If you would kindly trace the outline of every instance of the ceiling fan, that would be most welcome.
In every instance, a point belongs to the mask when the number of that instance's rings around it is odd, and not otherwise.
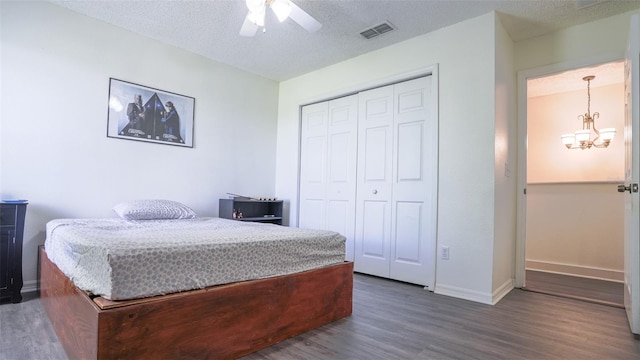
[[[289,0],[245,0],[249,11],[240,30],[240,35],[249,37],[255,35],[259,27],[264,27],[264,23],[267,6],[271,8],[281,23],[289,17],[309,32],[315,32],[323,26],[315,19],[291,1]]]

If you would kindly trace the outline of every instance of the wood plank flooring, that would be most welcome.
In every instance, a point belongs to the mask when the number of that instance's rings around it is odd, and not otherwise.
[[[623,309],[515,289],[495,306],[486,305],[430,293],[421,287],[359,274],[354,276],[354,298],[353,315],[245,357],[242,360],[275,359],[303,359],[307,360],[346,359],[578,359],[640,359],[640,340],[636,340],[629,331],[626,315]],[[0,360],[24,360],[67,359],[54,333],[40,301],[32,296],[26,296],[22,304],[0,304]]]
[[[624,288],[622,283],[557,274],[537,271],[527,270],[526,273],[525,288],[528,290],[552,295],[568,297],[579,300],[595,302],[597,303],[624,308]]]

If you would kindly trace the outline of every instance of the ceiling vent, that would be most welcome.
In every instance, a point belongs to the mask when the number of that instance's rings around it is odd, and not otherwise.
[[[375,26],[362,31],[360,33],[364,38],[369,39],[373,38],[391,31],[396,29],[389,22],[385,22],[383,23]]]
[[[596,5],[602,2],[604,2],[604,0],[576,0],[577,6],[578,9],[583,9],[591,6]]]

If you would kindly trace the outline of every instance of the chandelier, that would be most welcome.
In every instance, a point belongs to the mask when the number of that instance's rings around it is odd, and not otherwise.
[[[587,82],[588,105],[586,114],[577,116],[582,122],[582,129],[576,131],[572,134],[563,134],[561,137],[563,144],[569,149],[590,149],[591,147],[602,148],[608,147],[614,137],[616,132],[616,128],[606,128],[599,130],[596,129],[595,124],[595,120],[599,118],[599,112],[590,113],[590,81],[596,77],[591,75],[583,77],[583,80]],[[593,134],[595,137],[591,138]]]

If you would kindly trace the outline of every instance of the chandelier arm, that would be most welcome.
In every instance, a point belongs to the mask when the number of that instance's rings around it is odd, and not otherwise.
[[[596,134],[596,136],[593,140],[594,145],[596,145],[596,141],[600,138],[600,133],[597,129],[595,125],[595,120],[600,117],[598,112],[595,112],[592,117],[592,123],[593,129]]]
[[[587,86],[588,88],[588,109],[587,113],[590,117],[590,79],[587,80],[588,86]]]

